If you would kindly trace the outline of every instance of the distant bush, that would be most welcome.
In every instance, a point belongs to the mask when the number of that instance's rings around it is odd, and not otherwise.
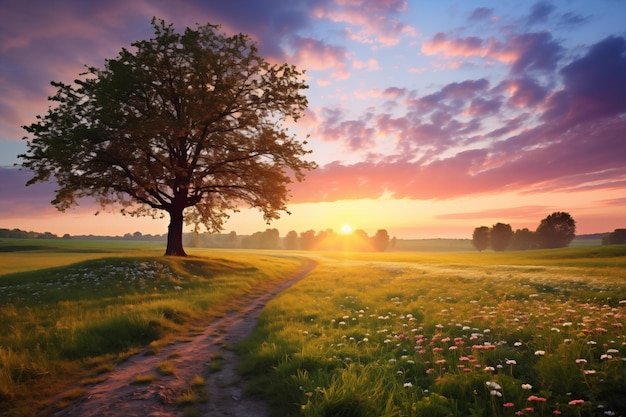
[[[622,244],[626,244],[626,229],[615,229],[614,232],[610,233],[606,235],[602,238],[602,245]]]

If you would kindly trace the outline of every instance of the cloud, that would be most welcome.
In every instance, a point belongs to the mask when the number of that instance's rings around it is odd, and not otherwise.
[[[546,23],[555,10],[555,6],[545,1],[541,1],[534,4],[531,8],[530,14],[527,17],[527,24],[531,25],[543,23]]]
[[[481,7],[473,10],[468,19],[471,22],[476,22],[487,21],[491,19],[492,19],[494,13],[494,9],[491,8]]]
[[[294,52],[291,56],[294,63],[303,68],[307,68],[310,71],[320,71],[331,70],[333,80],[344,80],[351,77],[347,69],[348,54],[345,48],[327,44],[317,39],[300,37],[295,37],[290,40],[290,45]]]
[[[16,218],[49,216],[57,213],[57,210],[49,203],[54,199],[55,195],[54,191],[55,187],[52,183],[39,183],[26,187],[26,182],[33,176],[28,172],[14,168],[0,167],[0,193],[3,197],[0,201],[0,217],[5,220]]]
[[[504,80],[495,90],[497,92],[505,92],[509,96],[507,103],[510,107],[517,108],[534,108],[542,103],[546,98],[550,92],[550,91],[547,87],[540,85],[538,81],[529,77],[522,77]]]
[[[443,54],[446,58],[462,57],[467,58],[480,58],[485,59],[489,62],[494,61],[509,65],[511,73],[518,74],[528,71],[553,71],[562,55],[563,49],[553,38],[551,34],[547,32],[527,33],[509,36],[503,41],[492,37],[485,39],[475,36],[463,37],[452,37],[443,32],[439,32],[433,38],[422,45],[422,52],[427,55]]]
[[[389,94],[399,100],[404,100],[405,114],[382,113],[347,122],[343,112],[327,110],[323,124],[333,127],[325,134],[351,145],[355,151],[375,148],[378,137],[395,138],[395,153],[354,164],[333,163],[322,167],[309,175],[306,183],[293,191],[298,201],[330,201],[355,198],[380,198],[384,196],[419,199],[447,199],[467,195],[478,195],[503,190],[527,194],[550,192],[579,192],[593,190],[613,190],[626,188],[626,167],[623,162],[626,146],[623,136],[626,129],[626,80],[621,75],[626,73],[626,41],[621,38],[610,37],[593,45],[581,56],[573,60],[558,73],[562,78],[562,89],[550,91],[549,87],[528,76],[508,79],[492,88],[486,79],[450,83],[430,94],[418,97],[414,91],[390,90]],[[486,120],[498,121],[493,128]],[[364,143],[354,138],[368,138]]]
[[[318,19],[326,19],[333,22],[346,24],[345,33],[348,38],[356,42],[387,47],[398,44],[403,36],[415,36],[415,29],[408,25],[401,22],[393,17],[406,11],[408,4],[406,0],[387,0],[381,1],[359,0],[336,0],[338,1],[318,4],[313,10],[313,16]]]
[[[563,77],[565,87],[564,89],[568,94],[571,117],[576,119],[603,116],[611,116],[626,112],[626,40],[622,37],[615,37],[611,36],[593,45],[585,55],[564,67],[560,72]]]
[[[488,219],[498,218],[505,219],[517,219],[540,218],[551,211],[553,211],[552,207],[540,205],[528,205],[530,206],[525,206],[506,208],[490,209],[473,212],[462,212],[442,214],[435,217],[440,219],[457,220]]]

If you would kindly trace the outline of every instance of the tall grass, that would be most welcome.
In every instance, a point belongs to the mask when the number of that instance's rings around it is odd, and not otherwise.
[[[276,416],[437,416],[590,415],[605,416],[626,415],[626,264],[626,247],[610,247],[498,254],[321,254],[323,260],[313,274],[267,305],[254,336],[239,348],[246,357],[240,369],[255,380],[253,391],[270,399]]]
[[[137,257],[127,253],[123,256],[95,259],[58,267],[0,275],[0,404],[1,416],[33,416],[46,405],[51,397],[80,380],[90,381],[97,380],[96,376],[113,368],[115,363],[149,345],[155,350],[162,344],[176,338],[188,338],[189,330],[237,308],[247,295],[266,291],[267,287],[290,276],[302,266],[298,257],[276,256],[266,253],[195,250],[192,257],[184,259],[171,259],[158,256]],[[37,255],[32,253],[24,258],[39,265]]]

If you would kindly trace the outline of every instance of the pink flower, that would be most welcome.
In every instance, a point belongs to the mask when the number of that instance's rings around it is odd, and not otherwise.
[[[533,395],[532,395],[528,397],[528,401],[545,402],[546,402],[546,398],[540,397]]]
[[[554,410],[553,413],[555,415],[561,415],[561,411],[558,410]]]
[[[572,400],[567,404],[575,406],[583,404],[585,401],[581,399],[575,399],[577,400]]]
[[[505,403],[504,402],[503,407],[507,408],[514,407],[514,403],[510,402],[506,402],[508,403]]]

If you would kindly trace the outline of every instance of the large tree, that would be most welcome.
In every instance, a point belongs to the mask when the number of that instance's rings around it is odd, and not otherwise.
[[[170,219],[166,255],[185,256],[182,242],[183,224],[203,225],[210,231],[220,231],[230,213],[245,205],[259,209],[268,223],[286,210],[289,182],[303,180],[305,171],[315,168],[315,163],[304,160],[306,142],[298,140],[284,125],[290,118],[296,122],[308,105],[302,90],[307,88],[302,72],[288,64],[270,64],[260,56],[255,45],[246,34],[227,36],[219,31],[219,26],[209,24],[178,33],[162,20],[152,19],[155,35],[152,39],[134,42],[131,49],[122,49],[117,58],[105,61],[104,69],[89,67],[74,84],[52,83],[57,90],[51,100],[57,103],[45,116],[38,116],[36,123],[23,127],[30,135],[22,166],[35,172],[29,184],[54,178],[58,186],[53,204],[62,212],[83,197],[93,197],[103,206],[117,204],[125,214],[158,216],[168,212]]]
[[[559,248],[568,246],[575,236],[576,228],[576,223],[569,213],[565,212],[554,212],[542,220],[536,231],[537,238],[540,244],[543,248]]]

